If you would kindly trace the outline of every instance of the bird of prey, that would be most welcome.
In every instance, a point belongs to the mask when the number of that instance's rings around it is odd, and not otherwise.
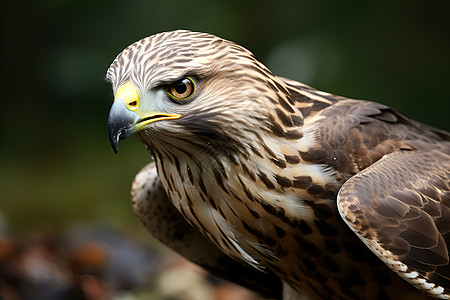
[[[379,103],[350,99],[319,91],[302,83],[276,76],[244,47],[210,34],[178,30],[153,35],[131,45],[119,54],[108,69],[107,77],[116,96],[108,117],[108,129],[111,145],[117,154],[118,141],[136,134],[153,157],[155,163],[139,173],[133,185],[132,195],[135,212],[146,227],[161,240],[189,258],[206,266],[238,277],[240,282],[249,287],[282,281],[282,299],[399,299],[450,298],[450,133],[417,122],[397,111]],[[233,259],[244,272],[220,263],[220,257]],[[196,238],[183,239],[183,230]],[[256,282],[250,280],[254,273]]]

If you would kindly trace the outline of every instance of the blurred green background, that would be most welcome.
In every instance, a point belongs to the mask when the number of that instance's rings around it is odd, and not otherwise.
[[[133,215],[129,201],[129,189],[134,176],[150,159],[145,149],[135,138],[122,142],[118,157],[110,149],[106,131],[106,121],[113,94],[104,80],[106,69],[118,53],[128,45],[146,36],[163,31],[182,28],[212,33],[234,41],[248,48],[276,74],[296,79],[320,89],[348,97],[373,100],[390,105],[423,122],[449,130],[450,38],[450,1],[444,1],[229,1],[215,2],[208,0],[179,1],[57,0],[13,1],[3,1],[1,10],[2,28],[1,57],[2,81],[0,143],[0,218],[13,234],[24,235],[41,226],[64,229],[68,225],[81,222],[102,221],[140,234],[145,232]]]

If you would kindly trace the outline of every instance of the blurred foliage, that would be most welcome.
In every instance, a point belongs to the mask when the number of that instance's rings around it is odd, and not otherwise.
[[[202,0],[180,1],[116,0],[37,0],[19,1],[7,0],[2,3],[1,15],[2,23],[1,63],[2,67],[2,98],[0,140],[0,209],[13,232],[27,233],[31,228],[45,224],[61,228],[73,222],[99,220],[115,223],[133,230],[141,230],[131,211],[129,191],[133,177],[151,158],[136,139],[121,143],[120,155],[116,157],[109,146],[106,131],[106,120],[112,97],[109,87],[103,80],[109,64],[122,49],[140,38],[159,32],[181,28],[209,32],[234,41],[248,48],[275,73],[305,82],[319,89],[354,98],[374,100],[390,105],[423,122],[450,130],[448,88],[450,64],[450,1],[296,1],[212,1]]]

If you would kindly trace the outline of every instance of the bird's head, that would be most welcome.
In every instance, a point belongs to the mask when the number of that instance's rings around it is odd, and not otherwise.
[[[136,133],[145,144],[171,143],[176,146],[184,140],[191,145],[222,143],[222,147],[241,147],[251,131],[258,131],[270,126],[270,120],[273,113],[273,102],[280,97],[280,81],[246,49],[234,43],[209,34],[179,30],[154,35],[143,39],[131,45],[120,53],[108,69],[107,79],[112,85],[115,97],[108,119],[108,131],[111,144],[116,154],[119,141]]]

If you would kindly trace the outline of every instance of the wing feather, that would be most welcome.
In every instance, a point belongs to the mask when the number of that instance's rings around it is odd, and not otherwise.
[[[438,150],[428,151],[405,151],[399,150],[388,155],[351,178],[342,187],[338,196],[338,207],[341,215],[345,221],[364,243],[394,271],[413,285],[432,296],[444,299],[450,299],[450,273],[449,256],[450,236],[449,232],[450,194],[450,156]]]

